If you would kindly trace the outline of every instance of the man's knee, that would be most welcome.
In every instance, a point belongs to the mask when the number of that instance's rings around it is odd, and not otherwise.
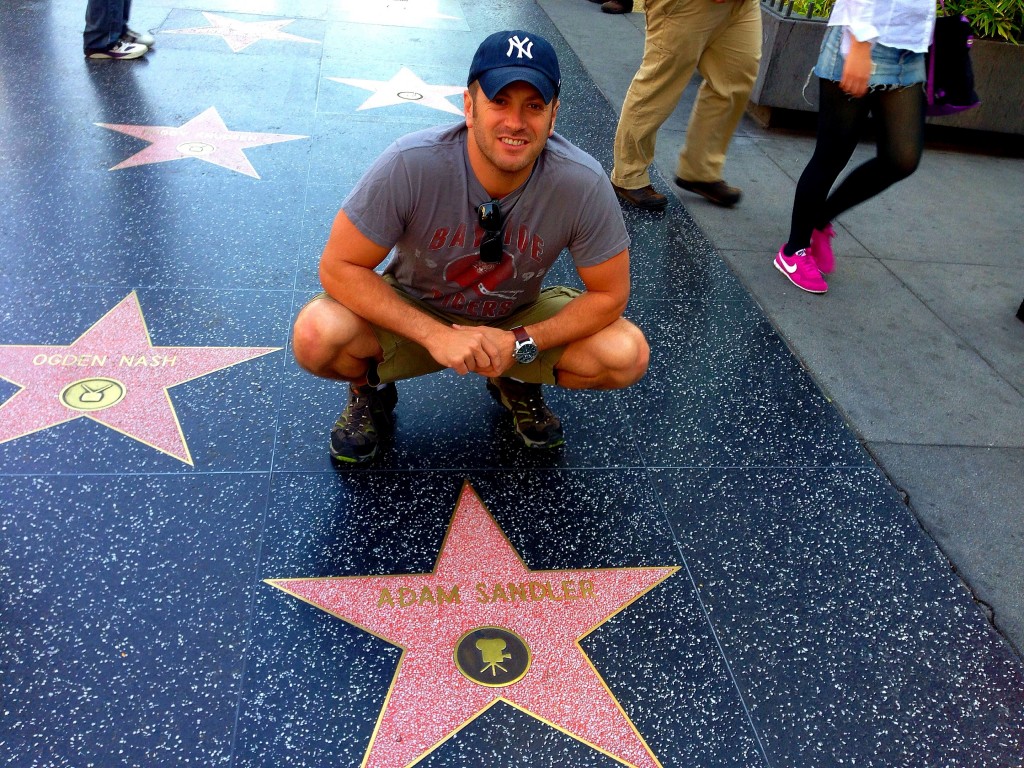
[[[625,319],[620,319],[594,336],[573,344],[568,347],[557,367],[558,384],[572,388],[597,389],[619,389],[627,387],[639,380],[647,370],[650,352],[648,342],[640,329]]]
[[[293,325],[292,342],[292,352],[298,364],[304,369],[316,374],[326,361],[325,340],[329,338],[329,327],[330,323],[323,310],[324,300],[316,300],[304,307],[299,313]]]
[[[650,356],[650,347],[642,331],[631,322],[623,320],[615,329],[615,335],[607,347],[606,369],[608,378],[607,387],[615,389],[627,387],[637,382],[647,372]]]
[[[298,364],[307,371],[316,375],[334,378],[351,374],[341,370],[351,368],[350,358],[372,358],[378,350],[372,331],[368,324],[345,307],[332,299],[325,297],[310,302],[299,313],[293,325],[292,350]]]

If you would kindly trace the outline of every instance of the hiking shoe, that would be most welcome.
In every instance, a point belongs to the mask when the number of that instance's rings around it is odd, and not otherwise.
[[[774,266],[795,285],[799,288],[810,293],[822,294],[827,291],[828,287],[813,259],[805,249],[798,250],[791,256],[787,256],[784,252],[784,248],[780,248],[774,260]]]
[[[372,460],[376,455],[381,433],[390,433],[393,423],[393,411],[397,403],[397,388],[392,382],[380,390],[368,385],[349,387],[349,402],[332,429],[330,444],[330,454],[333,459],[341,463],[358,464]]]
[[[541,385],[519,382],[509,378],[489,378],[486,386],[492,397],[512,413],[515,424],[515,429],[528,448],[554,448],[560,446],[565,442],[559,418],[546,406],[541,391]]]
[[[122,35],[121,39],[131,43],[141,44],[149,48],[154,47],[156,41],[154,36],[146,32],[139,32],[126,27]]]
[[[830,241],[836,237],[835,231],[830,222],[821,230],[814,229],[811,234],[810,247],[811,255],[818,269],[825,274],[831,273],[834,269],[834,254]]]
[[[680,188],[700,195],[715,204],[724,207],[732,207],[742,199],[742,190],[727,184],[722,180],[707,182],[689,181],[675,176],[675,182]]]
[[[91,59],[113,59],[117,60],[138,58],[142,56],[149,50],[146,45],[130,42],[123,38],[106,49],[86,49],[84,53],[86,58]]]
[[[665,209],[668,203],[667,197],[655,191],[651,184],[637,189],[626,189],[613,184],[613,188],[617,196],[622,200],[636,207],[653,211],[661,211]]]

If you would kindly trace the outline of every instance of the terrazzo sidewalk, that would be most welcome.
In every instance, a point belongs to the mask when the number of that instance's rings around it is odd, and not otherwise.
[[[664,217],[626,211],[635,285],[627,314],[647,333],[654,352],[648,376],[623,393],[545,391],[566,427],[567,446],[556,454],[525,450],[479,379],[446,373],[401,383],[395,433],[375,465],[359,472],[335,469],[327,455],[327,436],[345,397],[343,388],[301,372],[287,347],[294,313],[318,290],[317,261],[337,207],[370,162],[397,136],[459,119],[468,62],[481,39],[494,30],[521,28],[550,39],[560,56],[564,83],[557,130],[608,167],[618,108],[608,86],[633,66],[611,55],[637,46],[636,19],[611,19],[583,0],[477,4],[448,0],[135,1],[131,25],[155,32],[156,49],[134,62],[85,62],[80,56],[81,0],[20,0],[0,6],[0,232],[0,571],[0,758],[13,768],[102,766],[608,768],[892,766],[1018,768],[1024,763],[1024,666],[872,457],[881,451],[790,328],[760,290],[760,232],[715,224],[718,213],[674,196]],[[759,172],[758,141],[795,167],[807,138],[743,135],[733,166],[778,187],[774,209],[753,188],[741,211],[769,217],[786,206],[783,177]],[[872,292],[843,283],[827,298],[845,306]],[[549,281],[579,285],[569,261],[562,258]],[[885,260],[875,254],[848,274],[870,275]],[[1012,434],[1014,413],[1002,410],[998,426]],[[803,305],[778,291],[798,319]]]

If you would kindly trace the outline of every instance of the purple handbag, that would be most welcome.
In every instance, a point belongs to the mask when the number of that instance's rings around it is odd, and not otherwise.
[[[928,74],[926,89],[926,113],[929,117],[955,114],[980,105],[980,100],[974,89],[974,79],[970,56],[973,39],[968,20],[963,16],[940,16],[936,20],[932,45],[927,52]]]

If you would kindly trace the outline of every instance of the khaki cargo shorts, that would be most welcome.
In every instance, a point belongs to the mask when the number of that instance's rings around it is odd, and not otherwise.
[[[550,318],[581,293],[578,289],[562,286],[544,289],[535,301],[521,307],[513,313],[496,321],[484,323],[473,318],[440,311],[406,293],[389,274],[384,278],[404,301],[447,325],[456,324],[467,326],[486,325],[507,330],[520,325],[527,325]],[[368,382],[375,385],[420,376],[443,369],[422,345],[373,324],[372,329],[383,352],[383,359],[367,375]],[[504,375],[529,383],[556,384],[555,367],[564,351],[564,346],[542,351],[531,364],[513,364]],[[334,300],[324,292],[310,300]]]

